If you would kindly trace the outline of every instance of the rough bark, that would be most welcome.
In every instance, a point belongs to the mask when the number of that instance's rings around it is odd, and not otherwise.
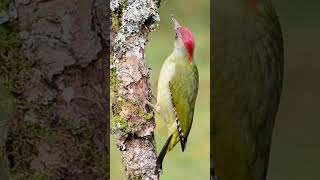
[[[51,0],[47,1],[33,0],[14,0],[9,2],[4,11],[0,11],[3,16],[0,19],[1,36],[3,37],[0,47],[0,73],[2,82],[10,92],[14,103],[14,116],[8,123],[8,131],[5,150],[9,165],[11,177],[23,179],[33,179],[42,177],[52,179],[108,179],[109,132],[108,127],[109,92],[107,87],[109,51],[109,4],[103,0]]]
[[[154,0],[112,0],[110,6],[112,13],[112,23],[111,42],[112,46],[111,69],[111,86],[113,93],[113,104],[112,130],[115,135],[117,145],[122,153],[122,157],[126,179],[150,179],[154,180],[159,179],[159,172],[156,171],[156,149],[154,135],[155,123],[152,112],[149,107],[145,106],[145,100],[151,101],[151,94],[149,78],[149,70],[146,63],[145,52],[145,47],[148,40],[148,33],[155,29],[159,20],[159,9],[160,1]]]

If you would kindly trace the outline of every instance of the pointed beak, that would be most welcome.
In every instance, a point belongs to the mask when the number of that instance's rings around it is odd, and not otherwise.
[[[175,18],[174,15],[171,15],[171,18],[174,24],[176,31],[177,29],[182,27],[179,23]]]

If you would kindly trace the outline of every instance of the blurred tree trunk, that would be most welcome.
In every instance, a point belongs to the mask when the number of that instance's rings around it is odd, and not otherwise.
[[[160,0],[128,0],[126,1],[112,0],[110,4],[112,16],[111,45],[112,45],[111,68],[111,86],[113,99],[112,108],[113,114],[111,127],[116,139],[117,146],[122,153],[122,157],[126,179],[150,179],[155,180],[159,179],[159,172],[156,171],[156,149],[154,135],[155,123],[152,112],[149,107],[145,106],[146,100],[151,102],[151,95],[149,76],[149,70],[146,63],[145,52],[145,47],[149,32],[155,29],[160,18],[158,13],[160,4]]]
[[[0,83],[0,180],[8,180],[9,176],[8,170],[7,161],[5,153],[5,144],[7,132],[7,123],[10,117],[10,102],[9,93],[5,87]]]
[[[60,0],[43,1],[29,0],[1,0],[0,5],[0,81],[9,91],[13,98],[12,102],[14,107],[12,111],[13,116],[8,122],[6,128],[8,133],[0,138],[7,137],[5,147],[1,147],[8,161],[11,177],[22,179],[46,178],[53,179],[108,179],[109,129],[109,115],[109,89],[107,84],[109,52],[109,5],[107,1],[101,0],[70,0],[66,1]]]

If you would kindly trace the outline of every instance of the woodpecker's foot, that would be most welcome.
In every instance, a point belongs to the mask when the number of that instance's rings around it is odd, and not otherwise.
[[[160,109],[161,110],[159,105],[156,105],[155,111],[158,113],[160,113]]]
[[[147,105],[152,108],[155,112],[160,113],[160,106],[156,105],[154,105],[150,102],[146,100],[144,103],[144,108],[146,104]]]

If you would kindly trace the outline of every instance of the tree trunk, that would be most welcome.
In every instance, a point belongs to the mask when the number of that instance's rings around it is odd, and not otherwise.
[[[7,130],[5,151],[10,172],[12,178],[27,179],[43,178],[54,179],[108,179],[109,129],[109,116],[109,94],[107,80],[109,74],[107,64],[109,57],[109,4],[103,0],[53,0],[49,1],[29,0],[3,0],[0,4],[0,62],[0,78],[2,83],[11,94],[13,106],[13,116],[7,123]]]
[[[111,67],[111,87],[113,99],[112,108],[113,114],[111,127],[116,139],[117,146],[122,153],[122,157],[126,179],[149,179],[155,180],[159,179],[159,172],[156,171],[156,149],[154,137],[155,122],[152,112],[149,107],[145,105],[146,100],[151,102],[151,94],[149,78],[149,70],[147,66],[144,52],[149,32],[155,29],[159,20],[159,12],[160,0],[112,0],[110,6],[112,17],[111,46],[112,46]]]

